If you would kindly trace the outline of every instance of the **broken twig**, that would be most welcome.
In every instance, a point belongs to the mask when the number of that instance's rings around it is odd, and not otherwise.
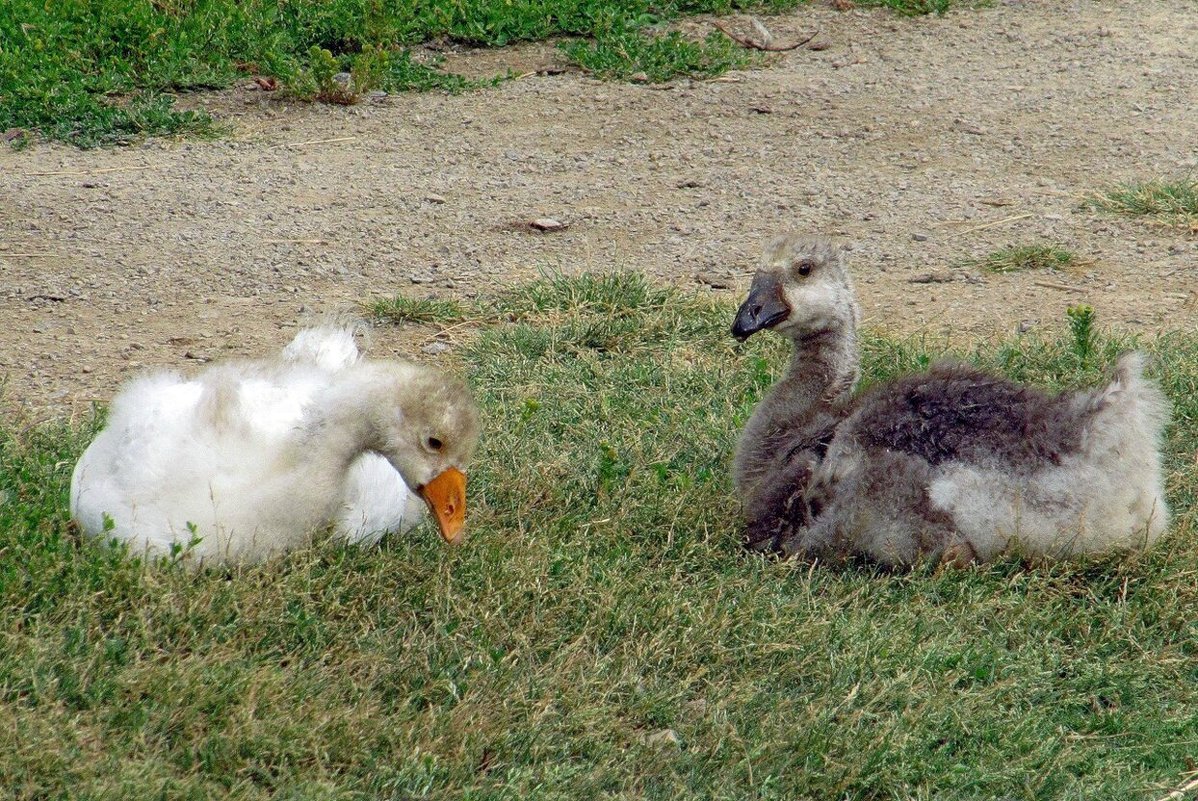
[[[298,142],[282,143],[270,146],[271,148],[296,147],[311,145],[322,144],[336,143],[356,140],[359,137],[351,136],[312,140]]]
[[[819,33],[819,29],[805,39],[791,45],[776,45],[771,42],[772,38],[765,26],[757,20],[753,20],[754,26],[759,32],[763,32],[766,41],[758,42],[736,33],[730,29],[718,20],[709,20],[710,24],[736,43],[747,48],[768,52],[784,52],[797,49],[811,42]]]
[[[1039,286],[1063,291],[1076,292],[1084,291],[1082,289],[1061,283],[1044,280],[1035,280],[1032,284]]]
[[[158,165],[143,165],[137,166],[102,168],[83,170],[65,170],[32,172],[26,173],[26,176],[61,176],[65,175],[74,176],[82,176],[104,174],[129,171],[139,171],[143,170],[156,169]]]

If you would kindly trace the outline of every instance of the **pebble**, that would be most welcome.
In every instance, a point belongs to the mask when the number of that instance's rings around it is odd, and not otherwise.
[[[654,746],[665,746],[680,747],[680,741],[677,735],[672,729],[666,728],[653,733],[646,736],[645,741],[647,745]]]
[[[566,228],[567,224],[552,218],[545,217],[532,220],[529,224],[533,229],[545,232],[552,232],[562,230]]]
[[[708,286],[714,289],[727,289],[731,287],[731,281],[728,277],[722,276],[710,271],[704,271],[695,274],[695,279],[699,282]]]

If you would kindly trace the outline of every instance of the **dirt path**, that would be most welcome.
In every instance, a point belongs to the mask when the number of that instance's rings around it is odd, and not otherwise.
[[[1069,304],[1089,302],[1105,322],[1148,332],[1198,324],[1198,236],[1079,209],[1081,195],[1109,182],[1198,174],[1198,14],[1193,3],[1153,0],[1133,4],[1045,0],[909,21],[876,10],[841,13],[819,6],[768,22],[780,40],[819,28],[823,50],[793,50],[761,70],[659,87],[603,83],[575,73],[529,77],[471,94],[394,95],[347,108],[289,104],[248,88],[196,99],[233,126],[232,138],[211,142],[151,141],[125,149],[84,152],[53,144],[0,154],[0,377],[8,383],[2,405],[24,407],[38,416],[76,412],[111,396],[120,381],[149,365],[188,369],[204,358],[275,351],[304,316],[379,296],[483,294],[543,270],[637,269],[677,285],[734,297],[743,289],[763,237],[782,226],[822,232],[849,240],[868,324],[891,331],[974,337],[1060,323]],[[1092,262],[1074,273],[995,276],[956,266],[1006,244],[1058,243]],[[535,47],[451,58],[463,70],[536,67],[559,61],[551,47]],[[375,353],[411,352],[427,332],[380,336]],[[569,228],[548,234],[530,232],[524,221],[554,217]],[[913,283],[929,275],[946,283]]]

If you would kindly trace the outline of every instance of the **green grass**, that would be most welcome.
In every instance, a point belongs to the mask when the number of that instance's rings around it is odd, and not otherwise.
[[[252,75],[272,76],[292,96],[349,104],[371,90],[461,90],[478,84],[412,58],[411,48],[431,39],[493,47],[554,37],[578,37],[562,44],[567,56],[584,68],[606,77],[661,81],[677,75],[709,76],[750,62],[747,54],[719,35],[695,42],[675,33],[659,33],[661,25],[689,13],[780,12],[798,7],[804,0],[422,0],[246,0],[8,0],[0,6],[0,131],[18,129],[85,147],[128,142],[140,136],[175,134],[212,135],[221,131],[206,113],[175,108],[175,95],[229,86]],[[899,13],[942,13],[951,0],[886,0]],[[333,80],[340,71],[352,73],[348,84]],[[17,147],[27,142],[27,137],[15,137]]]
[[[1078,264],[1078,258],[1068,250],[1056,246],[1044,245],[1023,245],[1006,247],[988,254],[983,258],[967,262],[968,266],[978,267],[994,273],[1004,273],[1040,270],[1062,270]]]
[[[853,0],[858,6],[871,6],[888,8],[897,13],[907,16],[919,16],[933,14],[942,15],[954,8],[982,8],[992,6],[994,0]]]
[[[452,299],[431,298],[412,299],[400,296],[388,299],[379,299],[368,305],[371,315],[377,322],[400,323],[408,322],[419,323],[457,323],[466,319],[466,311],[462,303]]]
[[[1151,180],[1140,183],[1125,184],[1105,190],[1086,202],[1089,207],[1132,216],[1151,218],[1162,223],[1198,230],[1198,180],[1186,178],[1175,180]]]
[[[601,78],[627,80],[632,79],[655,83],[665,82],[679,75],[706,77],[719,75],[731,69],[745,67],[751,63],[753,56],[720,32],[712,32],[703,41],[693,42],[676,32],[658,36],[650,36],[635,30],[608,33],[593,40],[577,40],[563,44],[562,49],[577,64]]]
[[[657,287],[632,275],[544,280],[471,307],[424,309],[424,320],[481,319],[460,358],[485,412],[485,432],[471,476],[470,536],[464,548],[446,549],[428,526],[371,550],[321,545],[262,567],[225,573],[142,567],[69,534],[65,501],[71,466],[94,426],[0,427],[0,778],[14,799],[576,799],[1157,799],[1179,783],[1198,747],[1198,556],[1193,513],[1198,477],[1198,338],[1188,332],[1146,343],[1177,410],[1167,443],[1168,490],[1179,520],[1173,533],[1149,554],[1031,568],[1011,561],[969,570],[891,575],[765,560],[741,553],[727,463],[738,429],[786,360],[783,344],[767,334],[738,347],[727,333],[732,307]],[[1127,339],[1095,331],[1092,316],[1080,311],[1061,340],[1016,339],[967,357],[1019,379],[1059,388],[1096,382]],[[864,337],[866,383],[925,365],[936,355],[912,343]]]

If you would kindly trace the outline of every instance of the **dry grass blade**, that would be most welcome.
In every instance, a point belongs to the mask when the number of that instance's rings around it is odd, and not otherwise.
[[[339,137],[324,139],[309,140],[297,142],[281,143],[272,145],[271,148],[298,147],[313,145],[354,141],[359,137],[349,136],[344,137]]]
[[[1161,797],[1158,801],[1179,801],[1182,799],[1192,798],[1192,796],[1188,796],[1189,791],[1198,790],[1198,777],[1194,777],[1185,783],[1165,796]]]
[[[161,165],[143,165],[139,166],[100,168],[82,170],[63,170],[30,172],[25,175],[32,177],[53,176],[83,176],[107,174],[122,172],[126,172],[159,169]]]
[[[1015,215],[947,234],[945,238],[950,239],[967,235],[972,233],[1035,216],[1031,213],[1025,213],[1023,214]]]

